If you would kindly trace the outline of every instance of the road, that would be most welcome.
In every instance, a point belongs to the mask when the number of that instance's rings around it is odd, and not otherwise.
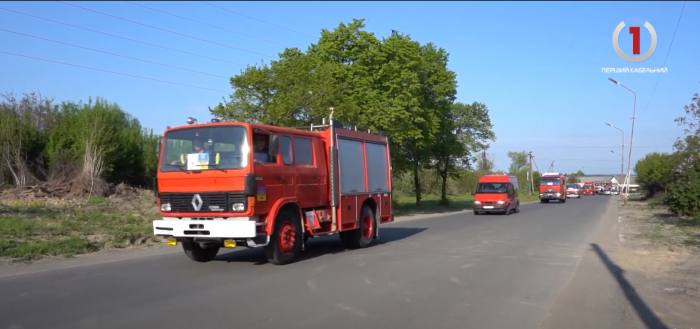
[[[381,227],[379,244],[364,250],[342,251],[336,237],[311,240],[307,246],[307,258],[284,267],[265,264],[261,250],[222,251],[216,262],[201,264],[190,261],[178,248],[154,255],[85,264],[0,277],[0,329],[41,328],[59,329],[100,328],[249,328],[253,329],[350,328],[540,328],[552,309],[570,310],[575,306],[557,305],[558,296],[566,296],[566,287],[573,281],[583,255],[590,250],[590,237],[606,223],[606,211],[611,205],[611,196],[591,196],[561,204],[527,204],[521,206],[521,212],[510,216],[461,213],[426,219],[396,222]],[[582,283],[575,291],[595,291],[598,282]]]

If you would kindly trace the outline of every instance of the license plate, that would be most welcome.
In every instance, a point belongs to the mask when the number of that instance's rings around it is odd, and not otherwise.
[[[487,209],[492,209],[495,207],[493,206],[485,206],[482,208]]]

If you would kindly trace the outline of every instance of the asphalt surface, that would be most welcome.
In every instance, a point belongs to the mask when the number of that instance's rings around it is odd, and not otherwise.
[[[201,264],[188,260],[178,247],[159,254],[84,264],[0,277],[0,329],[41,328],[59,329],[102,328],[253,328],[257,329],[330,328],[481,328],[539,328],[574,275],[582,256],[590,247],[587,240],[601,224],[612,199],[608,196],[590,196],[561,203],[521,205],[521,212],[507,216],[464,213],[382,225],[378,244],[363,250],[343,251],[336,236],[309,240],[305,259],[286,266],[265,264],[261,249],[221,251],[217,261]]]

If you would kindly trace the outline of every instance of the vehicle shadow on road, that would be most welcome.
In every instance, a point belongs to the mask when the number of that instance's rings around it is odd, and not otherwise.
[[[596,244],[591,244],[591,246],[612,276],[616,279],[626,298],[633,308],[647,329],[669,329],[654,313],[637,292],[630,282],[624,276],[624,270],[614,263],[602,249],[601,247]]]
[[[346,252],[359,252],[363,249],[353,250],[347,249],[343,247],[338,236],[326,236],[309,239],[305,246],[305,250],[301,254],[296,262],[308,260],[321,256],[328,255],[334,255]],[[235,262],[247,262],[256,265],[262,265],[269,264],[264,255],[262,248],[255,248],[251,249],[234,250],[230,252],[219,254],[214,261]],[[368,249],[388,244],[408,238],[427,230],[427,228],[380,227],[379,232],[379,239],[374,242]]]

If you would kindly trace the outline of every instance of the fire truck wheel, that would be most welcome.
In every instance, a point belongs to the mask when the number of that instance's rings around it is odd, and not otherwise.
[[[371,244],[375,237],[376,221],[373,211],[367,206],[363,206],[360,217],[360,228],[351,230],[340,232],[340,239],[343,246],[349,249],[363,248],[367,247]]]
[[[301,227],[301,222],[296,213],[289,210],[284,210],[277,215],[275,222],[275,228],[268,245],[264,247],[264,253],[269,262],[276,265],[282,265],[290,263],[294,260],[301,251],[303,235]]]
[[[514,213],[519,213],[520,211],[519,206],[519,202],[518,202],[515,209],[514,208]]]
[[[567,199],[565,198],[563,199],[561,199],[560,202],[562,203],[566,203]]]
[[[220,248],[219,246],[213,246],[203,247],[198,243],[192,241],[182,242],[183,249],[186,255],[192,260],[199,262],[208,262],[213,260],[216,256]]]
[[[359,232],[358,233],[358,243],[359,247],[364,248],[370,246],[373,241],[375,236],[376,222],[375,214],[369,206],[362,207],[360,222],[360,229],[355,231]]]

